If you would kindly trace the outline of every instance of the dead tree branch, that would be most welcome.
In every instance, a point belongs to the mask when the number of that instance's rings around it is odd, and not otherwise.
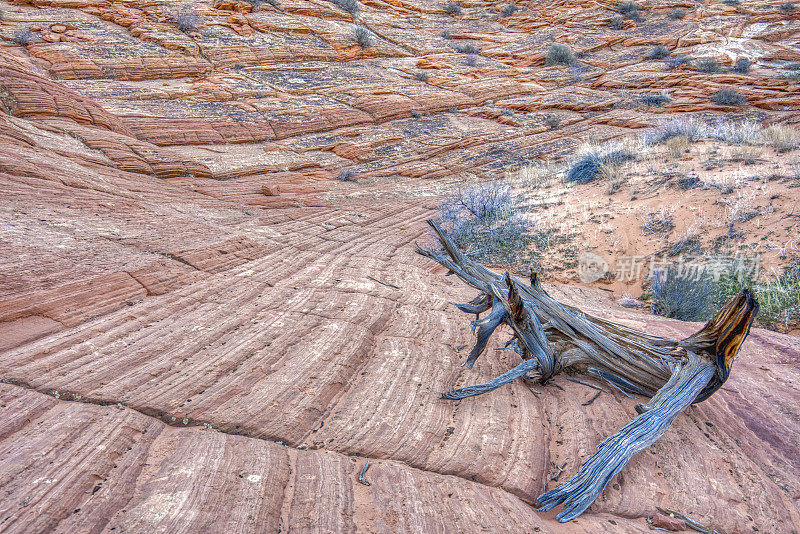
[[[473,330],[477,329],[477,341],[465,364],[471,368],[484,351],[492,334],[504,323],[512,330],[513,338],[508,343],[524,358],[522,363],[486,383],[461,388],[443,394],[442,398],[456,400],[489,392],[521,376],[544,385],[556,374],[567,368],[575,372],[600,377],[625,393],[650,397],[649,403],[635,406],[639,415],[619,431],[602,442],[598,449],[569,481],[539,496],[540,510],[545,511],[561,504],[565,507],[558,517],[563,523],[577,517],[596,499],[610,479],[623,468],[634,454],[655,442],[687,406],[706,399],[724,384],[740,346],[746,337],[758,309],[758,301],[746,290],[732,298],[720,312],[697,333],[680,341],[655,336],[587,314],[575,307],[560,303],[547,294],[533,273],[528,285],[506,273],[495,273],[464,255],[446,233],[433,221],[428,221],[443,245],[443,252],[418,248],[419,253],[436,261],[481,293],[469,303],[455,305],[462,311],[476,315],[489,310],[488,315],[472,322]]]

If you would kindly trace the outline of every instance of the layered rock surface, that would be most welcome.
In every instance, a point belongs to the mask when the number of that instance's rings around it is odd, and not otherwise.
[[[800,522],[800,426],[797,415],[800,345],[798,338],[755,329],[725,390],[686,412],[660,441],[634,459],[586,514],[565,527],[531,508],[536,495],[557,483],[555,465],[572,474],[602,439],[631,419],[635,400],[607,392],[585,407],[595,391],[561,378],[545,390],[519,383],[458,405],[438,398],[445,389],[486,380],[515,364],[514,355],[492,348],[471,373],[459,366],[471,337],[463,316],[448,304],[474,296],[412,250],[437,202],[417,193],[445,187],[452,176],[491,176],[515,162],[568,150],[586,136],[612,137],[671,113],[709,109],[704,93],[739,77],[665,71],[660,63],[641,60],[653,44],[735,51],[743,45],[759,64],[742,84],[753,104],[745,111],[789,120],[797,114],[797,83],[771,78],[779,62],[796,61],[796,22],[765,3],[738,8],[702,3],[684,20],[667,19],[673,4],[650,4],[645,14],[670,29],[627,22],[624,32],[601,27],[614,14],[592,3],[523,4],[512,17],[501,17],[495,4],[464,4],[464,15],[450,18],[437,3],[362,4],[360,20],[377,35],[375,46],[362,51],[353,40],[350,15],[331,3],[296,1],[253,11],[248,3],[197,4],[203,23],[196,31],[179,32],[174,21],[179,5],[36,0],[26,5],[3,5],[0,81],[0,249],[0,531],[371,531],[644,532],[657,506],[673,508],[726,532],[792,532]],[[697,327],[613,308],[597,293],[553,287],[558,296],[645,330],[679,338]],[[674,87],[673,105],[630,114],[613,106],[622,91]],[[554,38],[585,52],[586,68],[575,83],[564,67],[542,67],[543,55]],[[440,35],[443,29],[481,49],[473,66]],[[358,171],[359,183],[335,181],[341,169]],[[553,132],[543,121],[555,113],[564,126]],[[356,482],[366,459],[368,486]]]

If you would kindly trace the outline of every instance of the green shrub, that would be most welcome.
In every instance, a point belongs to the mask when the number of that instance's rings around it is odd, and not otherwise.
[[[459,44],[453,44],[453,48],[456,52],[466,54],[477,54],[481,51],[473,45],[469,43],[461,45]]]
[[[633,20],[639,20],[639,16],[640,6],[636,2],[632,1],[626,1],[619,4],[618,8],[618,12],[625,18]]]
[[[573,51],[566,45],[559,43],[553,43],[550,47],[547,54],[545,64],[549,66],[558,64],[571,65],[576,62],[576,57]]]
[[[729,275],[721,277],[716,288],[716,306],[724,304],[731,296],[746,288],[754,288],[760,305],[760,309],[757,318],[758,323],[769,328],[774,328],[781,326],[787,329],[798,324],[800,320],[800,262],[797,262],[783,271],[782,275],[760,283],[754,282],[751,277],[733,276]]]
[[[666,46],[662,45],[658,45],[652,49],[648,56],[648,59],[655,60],[662,59],[670,55],[670,50]]]
[[[29,45],[38,40],[37,35],[33,32],[26,29],[22,30],[16,30],[13,34],[13,40],[20,45],[25,46]]]
[[[714,93],[711,97],[711,101],[717,104],[727,106],[741,106],[745,104],[747,100],[746,97],[734,89],[730,88],[724,88]]]
[[[687,12],[685,9],[680,8],[676,8],[670,13],[670,17],[674,20],[682,19],[686,16]]]
[[[444,8],[445,12],[452,15],[459,16],[462,14],[462,10],[461,6],[455,3],[452,2],[447,4]]]
[[[544,121],[545,125],[552,130],[555,130],[559,128],[561,122],[559,117],[555,116],[548,116]]]
[[[666,59],[667,69],[670,70],[678,67],[687,65],[691,64],[691,59],[688,55],[680,54],[681,55],[667,57]]]
[[[745,58],[739,58],[732,70],[738,73],[744,74],[748,73],[751,67],[752,63],[749,59]]]
[[[342,169],[339,174],[337,178],[338,181],[347,182],[356,182],[357,172],[350,169]]]
[[[509,17],[511,16],[517,11],[518,7],[515,1],[513,1],[505,7],[502,11],[502,15],[505,17]]]
[[[697,71],[707,73],[718,73],[722,70],[718,62],[713,58],[701,58],[696,61],[694,66]]]
[[[672,99],[669,95],[661,93],[662,94],[649,94],[641,95],[640,99],[644,104],[648,106],[659,107],[664,104],[668,103],[672,101]]]

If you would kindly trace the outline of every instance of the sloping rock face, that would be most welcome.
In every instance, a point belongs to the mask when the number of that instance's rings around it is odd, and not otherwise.
[[[438,398],[443,390],[484,381],[515,364],[514,356],[493,346],[471,373],[459,366],[472,335],[450,302],[470,299],[470,292],[414,252],[437,200],[414,194],[428,178],[492,174],[515,160],[567,150],[585,135],[614,136],[634,125],[614,105],[615,94],[635,87],[675,87],[674,107],[640,112],[635,125],[644,125],[660,113],[708,108],[699,95],[721,84],[741,83],[754,105],[746,111],[790,119],[798,112],[796,82],[769,78],[778,61],[794,61],[797,21],[765,3],[745,8],[703,3],[665,32],[626,20],[623,33],[597,27],[612,17],[611,10],[573,3],[528,4],[508,18],[494,4],[464,4],[463,16],[450,18],[437,3],[370,3],[361,7],[361,21],[376,34],[375,46],[363,50],[354,43],[350,14],[327,2],[293,2],[254,11],[249,4],[220,2],[195,6],[203,22],[184,32],[177,30],[178,7],[166,4],[39,0],[23,5],[4,5],[0,57],[0,212],[0,530],[8,532],[265,532],[269,531],[466,532],[645,532],[657,506],[672,508],[725,532],[796,532],[800,519],[799,338],[755,329],[745,345],[728,387],[681,416],[663,438],[632,461],[584,516],[565,526],[531,507],[540,492],[557,484],[559,467],[572,474],[602,439],[631,419],[635,400],[607,392],[584,407],[596,391],[561,378],[545,389],[519,383],[458,405]],[[662,71],[639,54],[657,43],[719,51],[745,46],[760,62],[748,78]],[[647,331],[680,338],[696,327],[614,308],[596,293],[555,287],[554,295]],[[552,39],[568,41],[596,66],[573,86],[565,68],[540,66]],[[448,27],[454,37],[481,45],[474,67],[440,35]],[[673,4],[652,4],[645,14],[665,22]],[[564,117],[564,128],[554,133],[543,123],[552,112]],[[360,183],[334,181],[342,168],[357,171]],[[357,482],[367,459],[366,486]]]

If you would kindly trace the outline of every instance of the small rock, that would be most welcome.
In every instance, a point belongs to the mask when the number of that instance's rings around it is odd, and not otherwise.
[[[262,193],[266,196],[279,196],[279,190],[277,186],[264,184],[261,188]]]
[[[651,526],[662,528],[669,531],[682,531],[686,530],[686,524],[683,520],[656,512],[651,519]]]

